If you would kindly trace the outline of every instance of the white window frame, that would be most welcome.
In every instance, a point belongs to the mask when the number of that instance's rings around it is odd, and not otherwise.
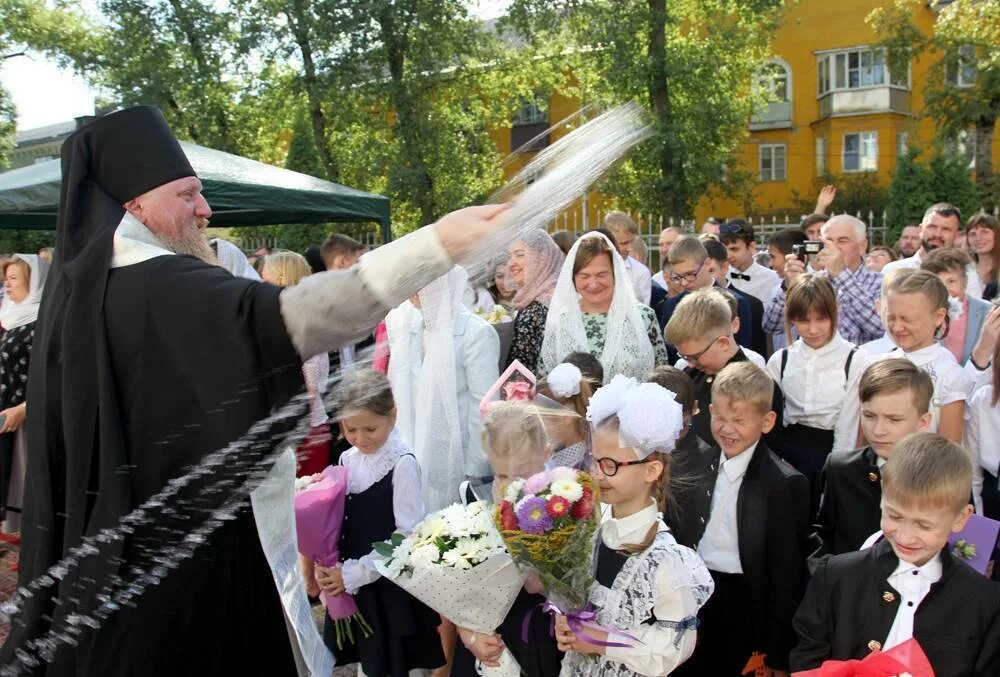
[[[758,177],[760,182],[783,182],[787,181],[787,144],[781,143],[777,144],[760,144],[758,154]],[[775,160],[776,156],[775,151],[780,149],[781,153],[780,175],[779,177],[778,166]],[[765,157],[767,155],[770,162],[769,175],[765,177],[764,163]]]
[[[908,132],[903,131],[896,134],[896,148],[897,156],[905,155],[908,151],[909,146],[908,141]]]
[[[873,88],[890,87],[907,90],[911,89],[910,68],[908,63],[905,82],[895,82],[886,60],[885,50],[881,48],[872,48],[868,46],[859,46],[845,49],[817,51],[817,98],[839,91],[854,91]],[[856,74],[856,84],[852,86],[851,81],[852,72]],[[880,73],[874,66],[880,65]]]
[[[816,174],[820,176],[827,173],[828,167],[827,153],[828,153],[826,137],[818,137],[815,139],[816,169]]]
[[[954,65],[954,70],[947,74],[947,82],[952,86],[958,88],[970,88],[975,86],[976,80],[976,70],[975,66],[977,59],[974,46],[968,45],[964,45],[959,48]],[[966,77],[967,73],[966,69],[971,70],[971,78]],[[968,64],[963,64],[963,60],[968,60]]]
[[[793,99],[793,93],[792,70],[788,63],[783,60],[776,58],[772,58],[767,60],[757,72],[754,77],[753,83],[756,91],[766,90],[769,94],[768,99],[769,102],[784,102],[791,103]],[[766,74],[766,70],[773,67],[780,68],[783,72],[783,77],[785,84],[785,98],[779,98],[775,96],[775,79]]]
[[[864,172],[877,171],[878,167],[878,133],[875,131],[865,131],[861,132],[844,133],[842,140],[841,168],[844,173],[859,173]],[[858,137],[858,167],[850,170],[847,165],[847,139],[854,136]],[[872,156],[865,153],[866,145],[875,150]]]

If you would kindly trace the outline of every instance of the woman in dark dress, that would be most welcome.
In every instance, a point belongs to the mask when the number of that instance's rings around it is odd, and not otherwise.
[[[508,268],[517,290],[512,300],[516,312],[514,320],[513,336],[505,367],[517,360],[535,374],[540,363],[539,357],[543,339],[548,309],[565,256],[560,248],[545,231],[538,229],[529,233],[511,246]]]
[[[0,326],[4,330],[0,340],[0,444],[0,513],[3,519],[2,534],[19,533],[26,455],[24,425],[26,410],[26,393],[32,341],[48,264],[34,255],[17,254],[2,265],[5,297],[0,308]]]

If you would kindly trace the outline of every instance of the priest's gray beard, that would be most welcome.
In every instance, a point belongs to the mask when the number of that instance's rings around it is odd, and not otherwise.
[[[212,249],[204,233],[204,229],[199,225],[185,232],[183,237],[173,238],[162,235],[158,237],[164,245],[176,254],[189,255],[200,259],[209,264],[218,266],[220,263],[215,253]]]

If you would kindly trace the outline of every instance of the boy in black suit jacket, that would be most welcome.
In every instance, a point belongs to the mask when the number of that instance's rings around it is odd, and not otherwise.
[[[693,379],[699,411],[693,418],[694,428],[701,439],[713,446],[717,444],[713,437],[708,409],[712,398],[712,384],[721,370],[727,365],[747,361],[747,357],[736,341],[733,332],[732,312],[730,301],[733,297],[723,290],[715,288],[694,291],[686,295],[677,307],[666,326],[665,339],[688,364],[685,372]],[[769,448],[777,453],[781,452],[782,413],[784,409],[783,397],[780,388],[772,381],[766,390],[771,393],[770,411],[776,412],[777,420],[765,435]]]
[[[771,379],[763,370],[747,361],[725,366],[712,383],[711,427],[721,451],[704,460],[685,480],[695,488],[685,495],[681,517],[669,523],[679,543],[696,549],[710,569],[717,588],[700,613],[699,643],[693,656],[677,674],[728,677],[741,674],[753,654],[763,654],[764,664],[778,675],[788,670],[788,654],[795,641],[791,620],[803,590],[805,575],[804,545],[808,522],[808,480],[769,450],[761,436],[775,424],[776,414],[771,409]]]
[[[914,433],[898,444],[882,470],[882,540],[868,550],[831,557],[818,568],[794,621],[799,643],[791,654],[792,670],[806,670],[819,667],[825,660],[862,659],[875,648],[887,650],[912,638],[921,645],[938,677],[985,676],[1000,675],[1000,585],[993,583],[951,554],[947,538],[963,529],[973,509],[969,503],[972,469],[967,452],[943,437],[929,433]]]
[[[898,442],[911,433],[927,430],[931,420],[929,408],[934,386],[930,376],[907,359],[893,358],[874,363],[863,374],[860,382],[861,426],[869,446],[847,452],[835,452],[827,458],[822,474],[823,491],[817,519],[817,532],[823,542],[822,554],[839,554],[858,550],[866,540],[879,529],[881,496],[881,468],[891,456],[892,450]]]

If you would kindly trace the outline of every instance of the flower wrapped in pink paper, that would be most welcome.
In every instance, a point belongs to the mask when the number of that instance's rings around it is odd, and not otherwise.
[[[339,564],[338,546],[347,492],[347,468],[342,466],[328,466],[319,474],[297,480],[294,502],[299,553],[322,567],[333,567]],[[343,648],[343,639],[354,642],[352,622],[357,624],[366,637],[371,633],[370,627],[358,610],[353,596],[345,592],[337,595],[320,594],[329,618],[335,623],[338,648]]]
[[[934,672],[926,655],[915,639],[911,639],[885,651],[874,651],[862,660],[851,660],[843,661],[827,660],[819,668],[793,673],[792,677],[934,677]]]

